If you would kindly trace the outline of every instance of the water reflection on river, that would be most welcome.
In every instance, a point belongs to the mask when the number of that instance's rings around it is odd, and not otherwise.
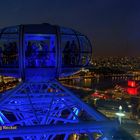
[[[127,79],[117,79],[117,80],[111,77],[102,77],[98,78],[85,78],[73,79],[65,80],[64,84],[65,82],[66,84],[80,87],[95,89],[99,89],[102,90],[114,87],[116,84],[123,84],[127,82]]]

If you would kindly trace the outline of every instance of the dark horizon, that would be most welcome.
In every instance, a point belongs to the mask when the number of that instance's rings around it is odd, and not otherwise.
[[[68,1],[62,0],[56,1],[58,0],[53,0],[48,2],[45,0],[14,0],[15,1],[8,0],[0,2],[0,18],[1,16],[0,28],[8,26],[20,24],[45,23],[57,24],[63,26],[73,28],[87,35],[91,42],[93,46],[93,55],[96,56],[139,56],[140,47],[140,42],[139,38],[140,34],[140,9],[139,7],[140,1],[134,0],[135,1],[129,0],[109,0],[103,1],[105,0],[86,0],[88,1],[81,0],[73,1],[75,0]]]

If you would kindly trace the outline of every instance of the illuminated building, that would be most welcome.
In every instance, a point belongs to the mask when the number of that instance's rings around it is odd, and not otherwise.
[[[127,93],[131,95],[137,95],[138,93],[138,84],[137,86],[136,81],[128,80],[128,82]]]

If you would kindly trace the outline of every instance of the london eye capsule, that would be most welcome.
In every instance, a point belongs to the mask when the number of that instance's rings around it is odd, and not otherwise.
[[[70,75],[75,72],[81,68],[88,66],[91,59],[92,52],[92,48],[90,43],[87,37],[80,33],[72,29],[54,25],[47,24],[46,22],[42,24],[34,24],[20,25],[11,27],[7,27],[0,30],[0,75],[9,76],[13,77],[20,78],[24,81],[43,81],[59,77]]]

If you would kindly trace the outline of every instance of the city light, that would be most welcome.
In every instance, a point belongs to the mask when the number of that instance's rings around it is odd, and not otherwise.
[[[116,115],[121,117],[125,116],[125,114],[121,112],[118,112],[114,114],[116,114]]]
[[[132,87],[136,87],[136,83],[137,82],[133,81],[128,80],[128,86]]]
[[[138,93],[138,89],[136,88],[132,88],[128,87],[127,89],[127,93],[131,95],[137,95]]]

